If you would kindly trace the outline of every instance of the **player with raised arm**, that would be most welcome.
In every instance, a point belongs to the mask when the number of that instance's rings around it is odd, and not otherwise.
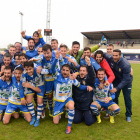
[[[39,29],[37,30],[39,31],[35,31],[33,34],[33,36],[29,36],[25,35],[26,31],[22,31],[21,34],[24,39],[29,40],[31,38],[33,38],[35,41],[35,50],[38,50],[38,48],[43,46],[45,43],[46,45],[46,43],[43,38],[41,34],[41,31],[43,30]]]
[[[87,126],[91,125],[97,121],[96,117],[91,111],[90,106],[93,101],[93,91],[85,91],[81,90],[75,86],[73,86],[73,96],[72,96],[74,100],[75,104],[75,113],[74,120],[73,122],[77,124],[82,122],[83,120]],[[85,59],[86,63],[87,61],[87,66],[85,65],[81,65],[80,67],[79,74],[76,79],[80,82],[81,85],[87,85],[93,87],[95,82],[96,76],[95,72],[93,68],[93,67],[90,62],[90,58],[86,56]]]
[[[97,115],[97,119],[98,123],[101,123],[101,120],[99,110],[100,108],[104,107],[108,108],[111,112],[110,113],[110,122],[113,123],[114,123],[114,115],[118,114],[120,111],[120,109],[118,105],[114,102],[113,101],[114,97],[115,99],[115,93],[111,93],[110,90],[114,89],[113,88],[112,82],[109,86],[104,86],[104,88],[103,89],[99,89],[99,85],[100,83],[104,84],[105,82],[105,69],[101,68],[97,70],[97,76],[95,84],[95,88],[94,92],[96,100],[93,102],[92,103],[90,107],[93,113],[95,113]]]
[[[90,60],[91,64],[96,71],[100,68],[102,67],[97,63],[97,61],[91,57],[91,49],[89,47],[85,47],[83,53],[83,55],[80,59],[80,65],[87,65],[87,61],[86,63],[85,58],[86,56],[90,58]],[[107,79],[107,77],[105,77],[105,84],[108,85],[110,84]],[[100,88],[103,88],[103,86],[104,85],[100,84]]]
[[[52,49],[51,45],[47,44],[45,44],[42,49],[43,50],[43,54],[40,62],[41,67],[38,67],[37,69],[37,73],[40,74],[40,73],[45,75],[45,95],[43,101],[44,99],[43,103],[44,101],[44,109],[42,114],[42,118],[45,118],[45,114],[47,102],[48,99],[49,107],[49,116],[51,116],[52,118],[53,114],[53,106],[52,108],[53,102],[53,96],[54,82],[54,78],[52,74],[48,74],[48,70],[50,70],[53,62],[55,58],[55,54],[52,50]],[[64,63],[61,55],[59,59],[60,60],[54,68],[57,69],[61,66],[59,65],[63,65]]]
[[[65,106],[68,107],[69,110],[68,115],[68,124],[66,132],[67,134],[71,133],[71,127],[74,117],[74,102],[71,96],[72,96],[72,86],[73,84],[78,87],[82,90],[91,90],[91,87],[87,86],[81,85],[80,84],[75,78],[74,80],[72,75],[70,75],[70,65],[66,64],[63,65],[60,72],[54,68],[59,60],[60,54],[58,51],[55,53],[56,56],[54,61],[52,65],[52,72],[54,75],[55,79],[54,83],[55,93],[54,100],[55,98],[55,104],[53,114],[53,120],[54,124],[58,124],[59,123],[60,115],[61,114],[63,113],[63,110]]]
[[[12,77],[12,85],[11,92],[8,103],[4,116],[3,122],[4,124],[8,124],[10,121],[11,115],[15,116],[13,117],[15,118],[19,118],[18,110],[19,108],[20,112],[21,110],[26,120],[29,122],[31,121],[31,115],[28,111],[27,107],[25,105],[21,105],[21,100],[23,100],[23,98],[20,98],[20,94],[24,94],[24,90],[22,86],[21,76],[23,71],[21,67],[17,67],[14,72],[14,75]]]
[[[35,48],[35,40],[33,38],[29,38],[31,39],[28,39],[28,50],[26,50],[26,54],[28,58],[28,60],[38,55],[37,49],[36,51]]]

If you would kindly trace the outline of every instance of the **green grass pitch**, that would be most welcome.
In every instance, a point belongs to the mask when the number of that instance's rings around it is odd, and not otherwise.
[[[18,119],[16,120],[12,118],[9,124],[4,126],[2,122],[0,122],[0,140],[23,140],[21,139],[28,140],[59,140],[66,140],[64,139],[71,140],[103,140],[101,139],[108,140],[139,140],[140,138],[140,113],[139,109],[140,97],[140,64],[131,64],[132,67],[134,71],[134,75],[132,93],[132,111],[133,113],[132,118],[132,122],[130,123],[126,122],[125,111],[125,107],[122,93],[119,98],[120,103],[119,104],[121,109],[121,113],[115,117],[115,123],[111,124],[108,119],[104,119],[103,117],[106,113],[102,113],[102,116],[101,115],[102,120],[101,124],[96,123],[90,126],[86,126],[84,122],[79,124],[73,124],[72,127],[72,133],[70,134],[65,134],[65,132],[67,124],[67,119],[64,118],[64,114],[63,114],[59,124],[58,125],[54,125],[51,117],[48,116],[48,111],[47,111],[45,119],[41,119],[41,123],[40,123],[39,127],[35,128],[34,126],[30,126],[29,123],[24,120],[22,116]]]

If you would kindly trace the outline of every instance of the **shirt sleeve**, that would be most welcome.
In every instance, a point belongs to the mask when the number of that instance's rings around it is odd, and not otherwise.
[[[97,45],[93,46],[91,49],[91,53],[92,53],[99,49],[99,46]]]
[[[131,66],[126,66],[128,67],[124,67],[123,72],[123,74],[121,82],[117,85],[116,89],[119,90],[123,88],[123,87],[127,85],[127,82],[129,79],[130,78]]]
[[[106,53],[104,53],[104,57],[107,61],[111,62],[110,61],[112,58],[112,56]]]
[[[111,96],[110,96],[112,100],[115,99],[115,93],[110,93]],[[111,82],[110,86],[110,90],[114,89],[113,88],[113,84]]]
[[[25,95],[24,97],[24,89],[22,85],[22,81],[20,81],[19,90],[19,92],[21,100],[24,99]]]
[[[39,41],[43,47],[44,43],[45,45],[46,43],[43,38],[42,35],[41,35],[39,39]]]
[[[80,85],[80,82],[76,79],[73,80],[73,85],[77,87],[81,90],[87,90],[87,86],[83,85]]]
[[[102,61],[105,62],[103,64],[103,68],[104,68],[108,78],[109,83],[112,83],[114,81],[115,77],[115,76],[107,61],[106,60]]]
[[[93,67],[94,67],[96,71],[100,68],[102,67],[97,63],[97,61],[93,59],[93,61],[91,63]]]
[[[25,38],[24,39],[28,40],[33,37],[25,35]]]

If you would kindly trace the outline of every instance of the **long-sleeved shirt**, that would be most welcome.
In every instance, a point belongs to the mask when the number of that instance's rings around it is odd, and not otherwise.
[[[102,67],[97,63],[97,61],[91,57],[90,58],[90,62],[92,66],[93,66],[96,71],[100,68]],[[85,61],[85,57],[84,59],[80,59],[80,65],[87,65],[87,62]]]
[[[93,91],[84,91],[80,89],[75,86],[73,86],[73,96],[72,96],[74,100],[75,104],[75,108],[79,109],[80,110],[89,110],[90,108],[90,106],[93,101]],[[88,74],[85,76],[87,77],[81,78],[79,74],[76,79],[80,82],[81,85],[84,85],[93,87],[95,82],[96,76],[95,72],[92,66],[87,66]]]
[[[39,38],[39,42],[35,44],[35,50],[38,50],[39,47],[43,47],[44,43],[45,45],[46,43],[41,35]],[[24,39],[29,40],[31,37],[32,39],[32,36],[28,36],[26,34]]]
[[[106,58],[109,63],[111,68],[114,73],[115,77],[115,81],[114,79],[113,84],[117,87],[114,87],[118,90],[122,89],[124,86],[128,85],[132,85],[132,80],[133,78],[131,74],[130,75],[131,70],[131,66],[129,62],[124,58],[121,57],[119,61],[118,62],[114,62],[113,57],[111,55],[105,54],[104,53],[105,60]]]
[[[115,77],[115,76],[108,63],[104,58],[100,63],[99,63],[101,67],[105,69],[106,75],[107,73],[108,82],[111,83],[114,81]]]
[[[32,50],[27,50],[26,53],[28,60],[38,55],[37,50],[33,49],[35,50],[30,51]]]

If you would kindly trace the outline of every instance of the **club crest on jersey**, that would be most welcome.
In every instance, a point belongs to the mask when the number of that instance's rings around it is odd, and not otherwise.
[[[119,72],[121,72],[121,68],[119,68]]]
[[[85,81],[83,81],[84,86],[85,85]]]

